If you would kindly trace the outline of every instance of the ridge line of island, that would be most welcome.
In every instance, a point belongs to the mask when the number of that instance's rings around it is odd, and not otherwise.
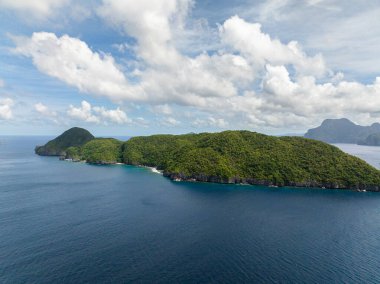
[[[380,192],[380,171],[358,158],[343,152],[338,148],[323,142],[305,138],[288,136],[280,137],[271,136],[249,131],[225,131],[217,133],[207,133],[175,135],[158,135],[134,137],[124,142],[113,138],[96,138],[89,132],[83,128],[73,127],[43,146],[36,146],[35,153],[42,156],[58,156],[62,159],[70,159],[74,161],[84,161],[90,164],[110,165],[119,163],[129,165],[155,168],[168,178],[174,181],[190,181],[235,184],[244,184],[274,187],[289,187],[335,189],[343,189]]]

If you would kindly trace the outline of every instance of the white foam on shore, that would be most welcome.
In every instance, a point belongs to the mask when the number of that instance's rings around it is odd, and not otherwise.
[[[153,167],[148,167],[153,173],[162,174],[162,171],[157,170],[157,168]]]

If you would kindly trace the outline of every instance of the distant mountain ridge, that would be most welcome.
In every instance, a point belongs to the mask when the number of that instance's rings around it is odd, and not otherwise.
[[[319,127],[308,130],[304,137],[307,138],[318,140],[329,143],[348,143],[350,144],[375,145],[370,143],[378,139],[366,139],[370,136],[376,134],[380,134],[380,123],[375,123],[369,126],[360,126],[345,118],[339,119],[325,119]]]

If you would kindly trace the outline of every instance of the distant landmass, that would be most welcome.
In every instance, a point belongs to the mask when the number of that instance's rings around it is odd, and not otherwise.
[[[370,134],[365,140],[359,140],[358,144],[360,145],[375,146],[380,146],[380,133],[372,133],[374,134]]]
[[[154,167],[162,171],[165,176],[173,180],[247,184],[271,186],[283,186],[310,187],[380,191],[380,171],[358,158],[345,153],[336,147],[322,142],[300,137],[275,137],[248,131],[226,131],[218,133],[208,133],[177,135],[156,135],[144,137],[134,137],[125,142],[110,138],[93,138],[82,130],[73,132],[72,129],[64,133],[77,133],[80,137],[71,136],[73,141],[67,141],[68,136],[62,135],[47,143],[42,149],[47,149],[52,143],[56,145],[72,145],[65,149],[60,146],[58,150],[53,153],[64,153],[63,158],[97,164],[109,164],[122,163],[130,165]],[[40,147],[36,147],[36,153],[41,155]],[[89,141],[82,144],[84,135]],[[81,144],[77,147],[72,144]]]
[[[329,143],[343,143],[356,144],[376,146],[380,146],[380,123],[375,123],[370,126],[360,126],[345,118],[341,119],[327,119],[322,122],[321,126],[308,130],[304,137],[307,138],[318,140]]]

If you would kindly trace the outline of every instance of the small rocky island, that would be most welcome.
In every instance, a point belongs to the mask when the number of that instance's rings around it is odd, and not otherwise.
[[[143,137],[134,137],[125,142],[110,138],[94,138],[87,130],[79,128],[72,128],[44,146],[36,147],[36,153],[40,155],[62,155],[65,159],[79,160],[94,164],[109,164],[122,163],[130,165],[154,167],[162,171],[165,176],[173,180],[177,180],[274,186],[310,187],[375,191],[380,191],[380,171],[358,158],[345,153],[336,147],[320,141],[298,137],[276,137],[248,131],[226,131],[218,133],[209,133],[174,135],[155,135]],[[47,150],[54,145],[54,151]]]

